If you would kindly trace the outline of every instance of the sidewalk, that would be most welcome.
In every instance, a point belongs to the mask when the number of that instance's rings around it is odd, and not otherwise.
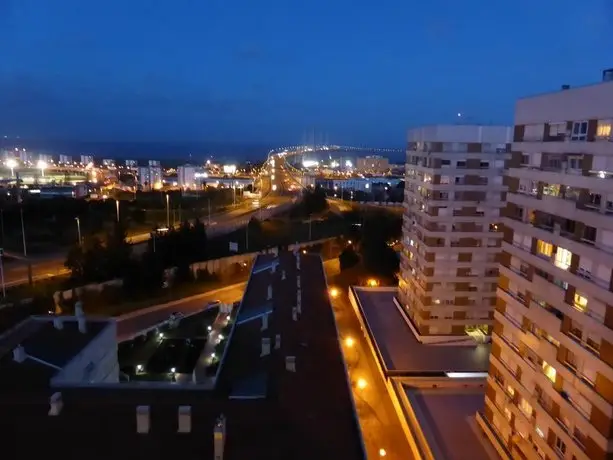
[[[212,388],[215,386],[216,376],[207,376],[206,371],[207,367],[216,359],[220,360],[222,356],[216,356],[213,359],[213,354],[220,341],[220,336],[223,329],[228,323],[229,314],[227,313],[220,312],[217,316],[213,324],[205,346],[194,368],[195,379],[196,383],[203,385],[207,388]],[[229,337],[223,337],[226,341]]]

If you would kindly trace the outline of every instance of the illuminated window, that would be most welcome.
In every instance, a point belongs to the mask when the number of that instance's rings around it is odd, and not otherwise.
[[[553,245],[549,243],[545,242],[541,240],[537,240],[537,251],[538,253],[546,256],[551,257],[551,256],[553,252]]]
[[[574,307],[583,312],[585,312],[587,309],[588,300],[585,297],[578,293],[574,293]]]
[[[511,420],[511,415],[512,415],[510,411],[506,406],[504,409],[504,414],[506,419],[509,421]]]
[[[554,264],[561,269],[566,270],[570,267],[572,257],[572,253],[564,248],[558,247],[556,252]]]
[[[522,411],[525,414],[529,417],[531,417],[533,409],[531,405],[528,402],[528,401],[522,398],[519,407]]]
[[[610,137],[611,135],[611,122],[609,121],[599,121],[597,127],[596,137]]]
[[[512,397],[514,397],[515,393],[515,392],[514,388],[509,385],[507,387],[507,393]]]
[[[553,383],[555,383],[557,374],[556,370],[545,361],[543,361],[542,366],[543,371],[547,378]]]

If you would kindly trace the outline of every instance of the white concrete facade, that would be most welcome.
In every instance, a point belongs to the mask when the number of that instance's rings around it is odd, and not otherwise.
[[[504,228],[497,304],[494,318],[493,341],[485,409],[479,422],[513,458],[555,458],[585,460],[605,460],[613,457],[613,285],[613,143],[610,138],[613,115],[613,81],[519,100],[516,106],[513,153],[506,166],[505,181],[509,188],[503,224]]]
[[[408,139],[403,231],[403,250],[401,256],[401,275],[399,283],[399,300],[413,324],[418,340],[425,343],[443,343],[448,342],[474,344],[473,338],[485,339],[492,323],[498,273],[498,256],[501,250],[500,210],[503,206],[506,187],[502,182],[502,172],[512,140],[512,128],[503,126],[449,125],[425,127],[409,131]]]

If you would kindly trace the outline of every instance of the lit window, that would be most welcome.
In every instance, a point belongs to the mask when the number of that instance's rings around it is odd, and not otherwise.
[[[556,253],[555,258],[554,265],[566,271],[571,265],[572,253],[564,248],[558,247]]]
[[[596,137],[610,137],[611,135],[611,123],[608,121],[599,121],[597,127]]]
[[[522,397],[519,408],[529,417],[532,415],[533,408],[532,407],[528,402],[528,401],[523,398]]]
[[[574,293],[574,307],[583,312],[587,310],[588,299],[578,293]]]
[[[546,256],[551,257],[551,256],[553,252],[553,245],[549,243],[545,242],[541,240],[538,240],[537,245],[537,251],[538,253]]]
[[[507,387],[507,393],[512,397],[514,397],[515,393],[515,391],[513,387],[509,385]]]
[[[543,361],[542,366],[543,371],[547,378],[553,383],[555,383],[557,374],[556,370],[545,361]]]

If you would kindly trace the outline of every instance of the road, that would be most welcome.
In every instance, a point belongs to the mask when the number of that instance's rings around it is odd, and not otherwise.
[[[117,318],[117,332],[118,340],[122,340],[136,335],[141,331],[154,326],[159,323],[167,319],[172,312],[180,312],[186,314],[193,313],[200,310],[209,302],[213,300],[219,300],[225,303],[231,303],[240,300],[243,294],[246,284],[247,283],[243,282],[205,293],[195,298],[191,297],[185,300],[173,302],[167,306],[158,306],[154,307],[145,313],[141,312],[137,312],[130,314]]]
[[[381,458],[382,448],[385,452],[385,458],[409,460],[414,458],[411,448],[401,427],[394,407],[388,395],[387,388],[367,343],[359,322],[349,301],[346,292],[338,288],[338,296],[331,299],[340,335],[343,341],[342,347],[350,377],[360,425],[363,435],[368,458]],[[338,272],[338,266],[326,263],[325,266],[328,279]]]
[[[260,210],[266,210],[289,203],[298,195],[298,191],[289,190],[289,185],[294,180],[285,165],[284,158],[274,158],[275,166],[270,161],[265,173],[261,178],[263,198],[259,202],[260,208],[255,208],[251,202],[246,203],[226,212],[211,216],[211,225],[209,232],[216,236],[232,230],[239,224],[244,224],[252,216],[258,217]],[[34,281],[41,280],[68,273],[64,266],[66,255],[65,251],[52,255],[48,255],[43,258],[26,260],[22,258],[20,254],[13,254],[18,258],[5,265],[4,278],[7,287],[28,283],[28,262],[32,264],[32,277]],[[140,245],[149,240],[150,232],[130,236],[128,240],[133,244]],[[141,246],[136,250],[145,248]]]

